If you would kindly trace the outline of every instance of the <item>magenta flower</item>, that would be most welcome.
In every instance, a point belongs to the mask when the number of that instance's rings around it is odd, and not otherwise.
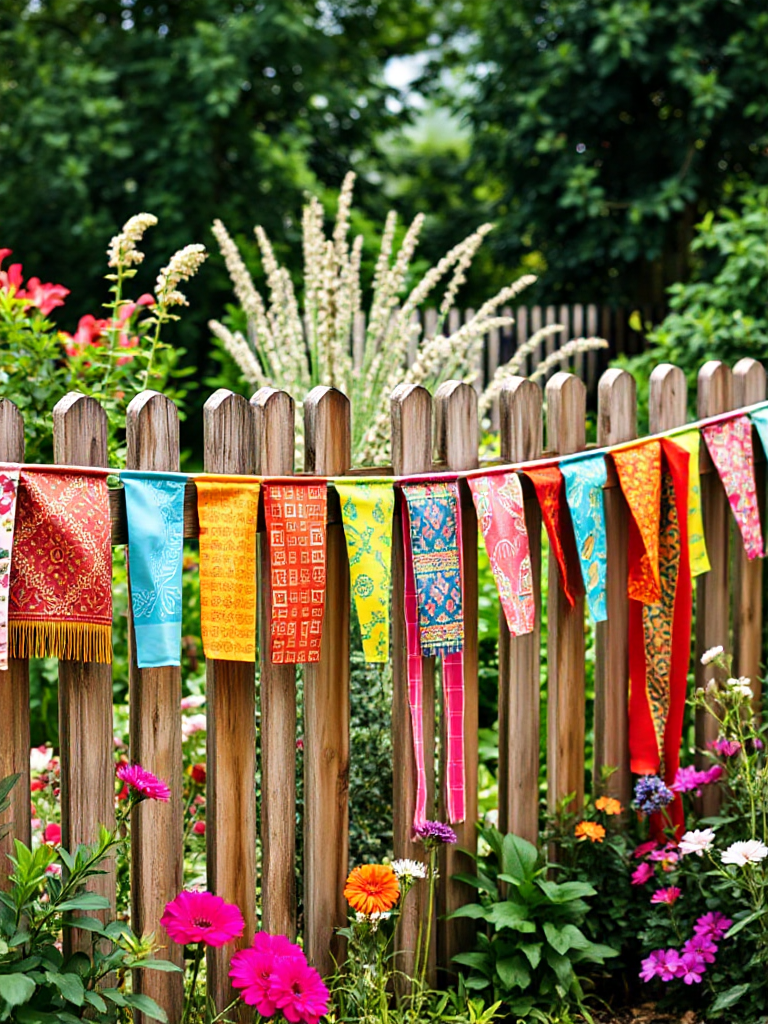
[[[665,962],[666,950],[654,950],[647,958],[642,961],[640,976],[643,981],[649,982],[655,977],[661,975],[662,966]]]
[[[703,974],[706,970],[706,966],[702,957],[695,953],[691,952],[684,952],[681,961],[683,967],[678,976],[688,985],[701,982]]]
[[[252,947],[236,952],[231,959],[229,975],[233,988],[241,990],[240,994],[245,1004],[255,1007],[260,1016],[268,1018],[273,1016],[277,1011],[276,1003],[270,993],[270,988],[278,959],[270,953],[259,952]]]
[[[681,958],[677,950],[673,949],[663,950],[663,955],[659,962],[657,973],[661,980],[667,982],[681,976],[685,968]]]
[[[264,931],[254,933],[252,947],[256,952],[273,956],[273,957],[294,958],[305,961],[305,954],[299,945],[290,942],[285,935],[273,935]]]
[[[674,870],[674,864],[678,861],[680,856],[672,844],[668,844],[663,848],[652,852],[649,857],[649,861],[660,863],[664,871],[667,872]]]
[[[682,948],[683,954],[690,953],[696,954],[706,963],[714,963],[716,958],[718,947],[710,934],[695,934],[685,942]]]
[[[159,779],[152,773],[137,764],[130,765],[124,763],[117,768],[117,777],[139,794],[139,799],[147,798],[164,802],[168,802],[170,798],[170,789],[167,784]]]
[[[658,889],[652,896],[650,902],[653,904],[663,904],[670,905],[674,904],[681,894],[681,890],[675,886]]]
[[[632,874],[631,879],[631,885],[642,885],[649,881],[655,874],[654,869],[651,864],[645,862],[641,862]]]
[[[732,757],[739,753],[741,749],[741,743],[735,740],[729,740],[722,738],[708,742],[708,747],[721,756],[728,757]]]
[[[211,893],[183,890],[176,898],[167,904],[160,922],[174,942],[182,945],[200,942],[213,947],[220,947],[243,934],[245,923],[239,908],[235,905],[226,903],[222,898]]]
[[[327,1014],[329,999],[329,993],[318,972],[304,962],[294,958],[276,958],[269,991],[270,997],[286,1019],[291,1024],[317,1024],[321,1016]]]
[[[715,942],[720,941],[727,932],[733,923],[733,921],[720,912],[710,912],[699,917],[694,925],[694,933],[697,935],[702,935],[710,937]]]
[[[645,858],[646,856],[657,848],[658,844],[655,840],[651,840],[637,846],[633,853],[634,858],[637,859]]]
[[[721,765],[717,764],[704,771],[700,771],[693,766],[678,768],[675,779],[670,788],[675,792],[682,793],[694,791],[696,795],[700,795],[701,787],[717,781],[723,775],[723,769]]]

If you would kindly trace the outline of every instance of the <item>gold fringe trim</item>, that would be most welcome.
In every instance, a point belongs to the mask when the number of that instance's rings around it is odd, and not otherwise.
[[[12,658],[33,658],[54,657],[65,660],[112,663],[112,625],[71,622],[47,621],[43,622],[11,620],[9,624],[9,653]]]

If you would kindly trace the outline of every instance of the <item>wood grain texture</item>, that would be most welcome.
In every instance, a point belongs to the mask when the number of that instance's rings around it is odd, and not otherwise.
[[[10,794],[10,808],[3,817],[3,823],[11,823],[11,827],[5,838],[0,838],[0,890],[9,888],[6,856],[14,849],[13,844],[16,837],[28,846],[31,841],[30,786],[30,706],[28,661],[24,659],[9,659],[7,671],[0,672],[0,720],[3,724],[0,734],[0,779],[18,773],[21,777]],[[25,447],[23,418],[15,404],[7,399],[0,399],[0,462],[23,462]]]
[[[181,718],[181,669],[177,666],[139,669],[136,663],[135,636],[129,602],[130,757],[166,782],[171,790],[170,802],[144,801],[134,808],[131,822],[132,920],[137,935],[154,932],[162,948],[157,956],[183,967],[183,948],[169,940],[160,922],[166,903],[178,894],[183,884],[183,772]],[[171,400],[157,392],[145,391],[136,396],[128,406],[126,417],[127,456],[127,469],[177,472],[179,468],[179,413]],[[166,1012],[170,1024],[179,1024],[183,1011],[183,975],[153,971],[137,971],[134,975],[135,989],[154,999]]]
[[[620,488],[613,488],[603,493],[606,527],[607,551],[607,578],[606,583],[608,620],[596,624],[596,648],[594,726],[594,780],[599,784],[602,768],[616,768],[608,782],[606,791],[620,800],[624,807],[628,809],[631,793],[631,778],[629,767],[628,724],[629,664],[628,632],[629,602],[627,594],[628,563],[627,554],[629,511]],[[637,404],[635,379],[623,369],[609,369],[601,376],[598,386],[598,421],[597,444],[601,446],[611,445],[635,438],[637,434]]]
[[[727,653],[732,650],[730,639],[730,540],[732,513],[718,474],[713,471],[701,475],[701,490],[704,531],[711,570],[695,579],[697,588],[695,658],[695,687],[703,687],[713,675],[713,667],[701,665],[701,655],[709,648],[721,644]],[[698,375],[698,417],[703,418],[731,409],[734,405],[732,372],[726,364],[715,360],[703,364]],[[719,725],[712,716],[699,709],[696,718],[696,741],[698,766],[703,769],[711,763],[701,754],[709,741],[716,739]],[[701,815],[716,814],[719,806],[719,791],[716,786],[705,787],[699,802]],[[713,466],[702,438],[702,465],[709,467]]]
[[[266,531],[259,535],[259,577],[260,611],[259,615],[261,764],[262,928],[272,934],[284,934],[293,939],[296,933],[295,843],[296,839],[296,673],[294,665],[273,665],[270,653],[271,594],[268,541]],[[257,472],[261,475],[291,475],[294,466],[295,409],[293,399],[285,392],[270,388],[261,388],[251,399],[256,419]]]
[[[304,667],[304,849],[305,883],[304,887],[305,945],[309,960],[324,975],[331,973],[343,950],[335,931],[346,923],[348,909],[342,893],[348,870],[349,709],[349,647],[350,601],[349,566],[344,531],[339,516],[331,512],[326,538],[326,601],[319,663]],[[322,475],[345,475],[351,464],[350,406],[347,397],[333,388],[315,387],[305,399],[305,470]]]
[[[649,429],[651,433],[662,432],[687,423],[687,382],[684,370],[666,362],[655,367],[651,374],[649,382]]]
[[[584,787],[584,750],[585,740],[584,597],[578,597],[571,608],[560,586],[556,559],[550,557],[548,571],[549,586],[548,595],[548,800],[550,812],[554,812],[559,802],[569,793],[576,794],[570,808],[579,808],[583,805]],[[546,387],[547,409],[547,438],[549,450],[564,455],[580,451],[585,447],[586,391],[582,380],[561,371],[552,376]]]
[[[538,782],[539,774],[541,571],[541,513],[532,485],[522,476],[525,516],[532,562],[535,608],[534,631],[521,637],[511,637],[502,611],[500,615],[499,656],[499,826],[502,833],[512,832],[535,844],[538,840],[539,796]],[[500,422],[501,456],[505,462],[514,462],[536,459],[541,456],[543,445],[542,392],[540,387],[522,377],[511,377],[503,384],[500,395]]]
[[[59,731],[61,762],[62,841],[65,848],[72,850],[77,844],[95,842],[101,824],[110,829],[114,827],[115,780],[112,705],[112,665],[61,660],[58,665],[59,683]],[[86,466],[107,466],[107,420],[105,412],[95,399],[71,392],[59,401],[53,411],[54,457],[56,463]],[[114,911],[115,899],[114,865],[112,861],[106,864],[106,873],[93,879],[87,888],[106,897]],[[65,949],[90,949],[91,933],[67,929],[64,933]]]
[[[452,878],[459,873],[472,873],[474,862],[464,850],[474,853],[477,843],[479,693],[478,688],[478,523],[473,501],[467,482],[459,481],[461,519],[464,634],[463,664],[464,680],[464,738],[466,813],[464,821],[453,825],[458,838],[457,846],[446,845],[440,846],[439,877],[437,897],[437,961],[442,970],[452,975],[456,972],[453,956],[472,947],[476,928],[470,919],[445,920],[445,916],[475,898],[472,888]],[[439,386],[434,397],[438,459],[452,470],[468,470],[478,467],[478,398],[474,387],[457,381],[448,381]],[[445,731],[442,725],[439,768],[441,784],[440,820],[447,820],[445,797],[446,764]]]
[[[412,828],[415,805],[416,775],[408,695],[407,651],[404,611],[404,583],[401,511],[397,502],[393,525],[391,643],[393,682],[392,730],[393,758],[393,840],[395,857],[424,860],[423,845],[412,841]],[[393,472],[397,475],[430,471],[432,464],[432,398],[428,391],[419,385],[399,385],[391,395],[391,427]],[[413,959],[419,924],[426,916],[426,885],[415,888],[404,905],[397,936],[398,957],[396,963],[398,969],[410,976],[413,971]],[[434,657],[422,660],[425,751],[434,750]],[[427,813],[431,814],[434,807],[434,759],[427,757],[425,766],[427,775]]]
[[[754,696],[755,713],[760,713],[762,706],[762,688],[763,560],[757,557],[751,561],[747,558],[738,528],[734,523],[734,609],[733,632],[734,675],[750,677]],[[766,372],[762,364],[751,358],[742,358],[733,368],[734,407],[738,408],[764,401],[766,397]],[[763,537],[765,545],[765,459],[755,459],[755,481],[763,528]],[[753,451],[758,454],[762,447],[756,432],[753,428]]]
[[[233,1000],[228,974],[229,961],[234,951],[250,944],[256,923],[255,680],[255,663],[206,659],[207,703],[207,796],[206,827],[208,887],[212,892],[239,906],[246,923],[244,937],[223,947],[207,950],[208,986],[218,1013]],[[255,416],[253,408],[244,397],[221,388],[206,401],[204,408],[204,467],[207,472],[231,474],[252,474],[255,470]],[[250,1015],[241,1007],[238,1019],[245,1021]]]

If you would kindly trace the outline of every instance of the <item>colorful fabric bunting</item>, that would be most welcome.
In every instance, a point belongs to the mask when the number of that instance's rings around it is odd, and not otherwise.
[[[719,474],[735,518],[741,532],[747,556],[750,560],[763,555],[763,544],[754,475],[752,439],[752,426],[748,416],[743,415],[703,427],[702,432],[713,462]]]
[[[603,487],[608,477],[603,454],[593,454],[565,460],[559,464],[565,482],[566,496],[571,516],[581,567],[588,607],[595,622],[605,621],[607,617],[606,596],[607,561],[607,542],[603,492]]]
[[[523,470],[534,486],[549,540],[551,550],[557,561],[561,585],[566,598],[572,607],[575,603],[576,598],[583,594],[583,587],[578,564],[578,555],[573,527],[568,511],[564,480],[559,467],[546,467],[539,469]]]
[[[514,471],[506,474],[470,478],[468,482],[508,628],[513,637],[533,632],[535,608],[532,569],[528,535],[525,520],[522,489],[518,475]]]
[[[617,471],[621,487],[630,510],[628,596],[645,604],[657,604],[660,600],[659,557],[659,537],[661,482],[661,442],[652,441],[630,448],[611,452]]]
[[[10,656],[15,657],[52,657],[85,661],[110,662],[112,657],[111,526],[106,470],[62,469],[58,471],[21,470],[10,580]]]
[[[2,466],[0,470],[0,671],[6,671],[8,667],[8,630],[10,578],[20,467]]]
[[[274,483],[264,480],[263,485],[265,518],[269,547],[271,588],[272,592],[271,657],[274,664],[314,663],[319,662],[324,611],[326,576],[326,540],[327,486],[325,482]]]
[[[131,598],[136,644],[136,660],[139,668],[179,666],[180,660],[182,613],[182,580],[184,495],[187,478],[186,474],[125,470],[120,475],[124,487],[128,529],[128,562]]]
[[[388,662],[389,653],[389,598],[391,579],[392,524],[394,508],[394,491],[391,483],[368,483],[347,479],[335,479],[334,484],[339,495],[350,568],[350,580],[361,631],[363,651],[366,661],[372,663]]]
[[[768,408],[751,411],[750,416],[753,425],[756,429],[766,457],[768,457]]]
[[[697,427],[674,434],[670,439],[678,446],[689,452],[688,529],[688,538],[691,574],[693,578],[709,571],[711,567],[706,547],[703,522],[700,484],[699,458],[701,435]]]
[[[199,524],[201,628],[204,652],[207,658],[224,660],[254,662],[256,655],[256,540],[260,479],[206,475],[195,478]]]

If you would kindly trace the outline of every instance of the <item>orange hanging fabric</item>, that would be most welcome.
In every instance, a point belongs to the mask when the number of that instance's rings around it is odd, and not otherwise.
[[[570,605],[574,605],[576,598],[584,593],[578,551],[566,497],[565,483],[560,469],[555,466],[537,469],[523,470],[533,484],[541,510],[551,549],[557,561],[562,589]]]
[[[623,492],[631,513],[629,532],[629,561],[628,594],[630,598],[646,604],[657,603],[660,599],[659,560],[659,531],[661,484],[661,441],[652,441],[629,449],[611,452]]]

